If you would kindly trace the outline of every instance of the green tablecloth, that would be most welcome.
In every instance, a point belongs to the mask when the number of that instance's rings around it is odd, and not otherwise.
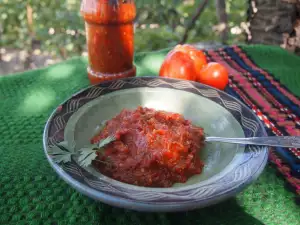
[[[284,189],[284,180],[276,176],[275,169],[268,165],[258,180],[235,198],[215,206],[190,212],[157,214],[153,213],[142,213],[111,207],[92,200],[75,191],[59,178],[49,165],[44,154],[42,144],[42,134],[45,123],[52,110],[60,103],[72,94],[89,85],[86,73],[86,58],[78,57],[46,68],[14,75],[0,77],[0,172],[0,224],[107,224],[126,225],[161,224],[165,225],[178,224],[186,225],[191,224],[207,225],[222,224],[226,225],[261,224],[295,225],[300,224],[300,209],[294,202],[294,194]],[[256,46],[244,46],[243,48],[255,61],[261,67],[267,69],[271,72],[296,95],[300,97],[300,59],[276,47]],[[136,61],[138,69],[138,75],[156,75],[167,50],[157,52],[136,54]]]

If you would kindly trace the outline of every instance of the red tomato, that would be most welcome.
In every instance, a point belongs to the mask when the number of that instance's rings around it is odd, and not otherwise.
[[[201,83],[206,84],[219,89],[222,90],[224,90],[229,81],[229,77],[227,69],[222,65],[218,63],[214,62],[211,62],[204,66],[200,72],[200,73],[197,78],[197,81]]]
[[[184,45],[177,45],[175,48],[176,51],[180,51],[185,53],[189,55],[192,60],[194,61],[195,67],[198,73],[202,68],[203,66],[207,65],[207,60],[205,54],[200,50],[199,50],[195,47],[191,45],[186,44]]]
[[[194,63],[190,58],[190,57],[182,52],[173,52],[167,56],[159,72],[160,76],[165,77],[180,79],[190,80],[195,81],[197,76],[195,68]]]
[[[207,62],[205,54],[191,45],[177,45],[173,50],[169,52],[164,61],[160,69],[159,75],[163,77],[167,77],[181,79],[196,81],[196,79],[202,67],[207,64]]]

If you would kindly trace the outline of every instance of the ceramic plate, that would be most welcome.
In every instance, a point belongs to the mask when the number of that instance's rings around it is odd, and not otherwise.
[[[187,119],[191,120],[193,124],[203,127],[207,135],[226,137],[240,137],[267,136],[262,124],[253,112],[236,99],[223,92],[198,83],[173,79],[154,77],[136,77],[107,82],[87,88],[76,94],[57,107],[50,117],[45,127],[44,134],[44,150],[50,164],[59,176],[78,191],[92,198],[114,206],[143,211],[180,211],[203,207],[217,203],[235,195],[256,179],[263,170],[267,162],[268,148],[264,147],[219,143],[208,143],[200,156],[205,164],[202,174],[193,176],[185,183],[177,183],[169,188],[148,188],[126,184],[102,175],[91,166],[82,168],[79,164],[76,156],[72,157],[71,162],[56,164],[49,154],[49,149],[54,145],[60,142],[74,143],[74,153],[82,147],[88,144],[90,139],[95,133],[100,124],[118,114],[123,109],[134,109],[140,106],[180,113]]]

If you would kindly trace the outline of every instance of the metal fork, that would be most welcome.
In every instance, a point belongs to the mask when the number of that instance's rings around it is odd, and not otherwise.
[[[207,137],[206,136],[205,141],[210,142],[222,142],[229,143],[242,144],[255,145],[268,146],[281,147],[296,148],[300,148],[300,136],[272,136],[270,137],[260,137],[240,138],[235,138],[215,137]]]
[[[300,136],[281,136],[261,137],[240,138],[215,137],[207,136],[209,137],[205,137],[205,141],[208,142],[221,142],[238,144],[253,145],[269,146],[280,147],[296,148],[300,148]],[[116,138],[113,134],[112,136],[109,136],[101,141],[98,145],[99,147],[103,147],[107,144],[117,139]]]

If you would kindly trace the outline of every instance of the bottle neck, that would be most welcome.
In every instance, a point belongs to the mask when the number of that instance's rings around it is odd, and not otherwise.
[[[126,23],[133,22],[136,16],[136,9],[135,4],[133,0],[83,0],[81,6],[81,14],[86,22],[94,23],[107,24]]]

